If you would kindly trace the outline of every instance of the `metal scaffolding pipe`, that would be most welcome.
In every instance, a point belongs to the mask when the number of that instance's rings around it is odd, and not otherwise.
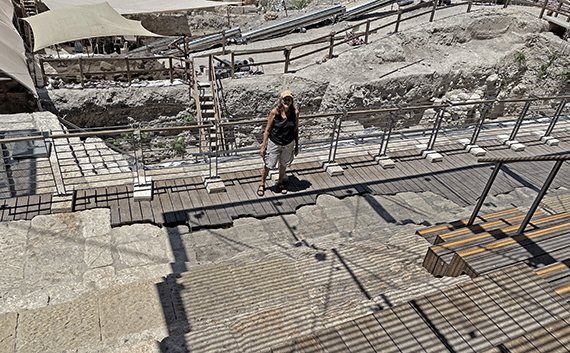
[[[331,17],[335,20],[345,12],[345,7],[341,5],[336,5],[331,7],[280,23],[242,34],[241,38],[244,41],[258,40],[280,35],[294,30],[301,27],[305,27],[322,22]]]
[[[344,20],[355,18],[360,16],[365,13],[397,2],[397,0],[373,0],[346,10],[342,18]]]

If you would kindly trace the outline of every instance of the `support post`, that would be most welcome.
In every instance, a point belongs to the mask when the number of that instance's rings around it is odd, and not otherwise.
[[[473,145],[475,144],[477,140],[484,123],[485,120],[488,113],[491,109],[494,102],[490,103],[487,103],[482,111],[481,116],[475,129],[473,133],[469,144]]]
[[[532,217],[539,205],[549,188],[556,175],[560,169],[564,161],[565,160],[557,160],[553,168],[547,178],[544,184],[525,217],[518,230],[516,235],[522,234],[526,228]]]
[[[398,9],[398,13],[397,17],[396,26],[394,32],[395,33],[399,32],[398,31],[401,19],[402,12],[401,9]]]
[[[84,81],[83,66],[82,59],[80,56],[79,61],[80,77],[80,82],[82,87],[84,87]]]
[[[364,42],[366,44],[368,44],[369,33],[370,27],[370,20],[367,20],[366,25],[365,37]]]
[[[232,79],[235,79],[235,55],[233,51],[231,53],[231,75]]]
[[[548,2],[548,0],[544,0],[543,7],[542,5],[541,11],[539,15],[539,18],[542,19]]]
[[[170,82],[173,83],[173,61],[172,57],[169,57],[169,72]]]
[[[382,137],[378,155],[378,157],[382,157],[387,155],[387,149],[389,141],[393,127],[394,120],[392,116],[392,114],[390,114],[389,125],[387,130],[384,130]]]
[[[330,44],[329,48],[328,59],[332,59],[333,58],[334,40],[334,39],[336,32],[332,31],[330,34]]]
[[[544,136],[550,136],[565,106],[567,102],[566,98],[563,98],[560,103],[547,129]]]
[[[284,73],[287,73],[288,71],[290,60],[291,47],[286,47],[284,50],[285,62]]]
[[[472,225],[478,214],[491,188],[493,183],[497,176],[504,162],[497,162],[493,171],[490,176],[486,185],[480,197],[466,226],[468,227]]]
[[[125,57],[126,68],[127,72],[127,77],[128,83],[130,86],[131,82],[131,76],[130,69],[129,58],[127,57]]]
[[[515,140],[516,136],[525,117],[532,102],[533,101],[527,101],[524,106],[518,118],[509,138],[509,142]]]
[[[440,0],[435,0],[433,2],[433,6],[432,11],[431,13],[429,22],[433,22],[434,18],[437,5],[437,1],[438,1]]]
[[[433,147],[435,143],[439,129],[440,129],[443,118],[445,112],[445,108],[442,108],[438,113],[438,117],[437,117],[433,127],[431,135],[427,145],[427,149],[428,151],[433,150]]]
[[[469,13],[471,10],[473,0],[468,0],[468,4],[467,11],[465,12]]]

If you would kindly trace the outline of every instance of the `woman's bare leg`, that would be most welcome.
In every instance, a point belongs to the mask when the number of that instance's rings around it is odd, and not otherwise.
[[[267,176],[268,176],[270,169],[266,166],[264,165],[263,167],[261,179],[261,185],[265,186]]]
[[[278,184],[282,184],[283,182],[284,177],[286,170],[286,166],[281,166],[280,164],[279,169]]]

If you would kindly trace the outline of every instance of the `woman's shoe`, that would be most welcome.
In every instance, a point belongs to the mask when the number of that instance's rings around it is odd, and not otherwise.
[[[281,194],[287,194],[287,190],[286,186],[282,183],[278,183],[280,184],[277,184],[277,187]]]
[[[260,184],[257,191],[257,195],[260,197],[264,196],[265,190],[265,185],[261,184]]]

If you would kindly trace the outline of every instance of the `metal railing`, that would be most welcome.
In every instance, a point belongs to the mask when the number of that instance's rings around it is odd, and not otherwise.
[[[562,155],[547,155],[528,157],[514,157],[492,158],[479,158],[477,162],[484,163],[495,163],[495,166],[469,220],[466,226],[471,226],[474,222],[501,168],[506,163],[540,161],[555,161],[555,163],[538,194],[517,231],[517,235],[524,233],[525,230],[543,198],[546,194],[563,163],[564,162],[570,160],[570,151],[566,154]]]
[[[217,120],[211,123],[194,123],[177,126],[147,127],[140,123],[130,126],[74,131],[53,131],[46,133],[19,137],[11,136],[0,140],[0,145],[4,153],[3,164],[0,168],[0,198],[39,193],[49,193],[68,194],[74,190],[102,186],[129,184],[136,180],[143,185],[147,177],[157,180],[173,179],[193,175],[209,175],[217,178],[220,173],[234,170],[234,161],[258,163],[258,154],[267,118],[226,121]],[[428,139],[428,149],[434,149],[437,143],[438,133],[474,129],[473,136],[479,137],[487,126],[500,124],[504,128],[512,127],[511,135],[530,119],[534,122],[549,123],[545,136],[553,133],[556,123],[562,117],[570,117],[570,113],[565,104],[570,96],[557,96],[496,100],[487,100],[392,107],[364,110],[325,112],[300,116],[300,141],[302,151],[328,155],[324,160],[319,161],[332,163],[353,151],[352,146],[367,145],[379,156],[388,155],[388,146],[394,135]],[[479,120],[466,126],[447,126],[442,111],[467,105],[477,107],[483,114]],[[411,115],[424,115],[429,108],[435,118],[432,125],[417,129],[395,129],[399,121]],[[223,153],[216,148],[205,150],[201,149],[199,129],[210,129],[217,132],[224,130],[223,142],[220,133],[214,134],[216,147],[224,144]],[[506,114],[499,120],[489,121],[485,115],[490,105],[507,107],[512,104],[513,113]],[[28,153],[21,153],[22,148],[16,147],[17,143],[26,143]],[[478,139],[472,137],[471,141],[475,143]],[[517,122],[522,116],[524,121]]]

